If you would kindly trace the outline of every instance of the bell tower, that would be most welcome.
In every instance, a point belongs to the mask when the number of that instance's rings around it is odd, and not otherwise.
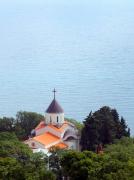
[[[53,90],[54,96],[54,97],[51,103],[47,109],[45,114],[45,118],[46,124],[58,125],[62,125],[64,122],[64,111],[57,101],[56,98],[56,91],[55,89]]]

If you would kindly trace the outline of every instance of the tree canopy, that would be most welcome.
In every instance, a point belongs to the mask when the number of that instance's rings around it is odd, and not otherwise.
[[[82,130],[81,140],[80,143],[83,151],[84,150],[91,150],[95,151],[98,144],[102,143],[103,145],[113,143],[113,142],[115,139],[119,139],[124,136],[130,137],[130,131],[126,124],[126,123],[123,117],[120,120],[118,112],[117,113],[116,109],[111,109],[110,107],[104,106],[94,113],[90,112],[89,116],[85,119],[84,123],[84,127]]]
[[[27,139],[27,138],[30,134],[32,129],[33,129],[38,125],[40,121],[44,120],[44,116],[43,116],[40,114],[33,112],[19,111],[21,112],[18,112],[16,116],[15,131],[18,137],[20,136],[20,139]],[[20,134],[20,130],[21,128],[21,132]]]
[[[18,140],[14,133],[2,132],[4,133],[0,133],[0,179],[5,180],[55,180],[55,178],[54,174],[50,171],[47,170],[47,165],[45,159],[45,157],[41,154],[37,153],[33,154],[31,150],[28,147],[28,146]]]
[[[89,151],[77,152],[73,151],[69,151],[65,153],[62,157],[61,162],[62,170],[63,174],[65,177],[69,176],[71,180],[82,180],[80,179],[89,180],[133,180],[134,178],[134,139],[132,138],[128,138],[124,137],[117,141],[113,144],[106,147],[103,154],[97,154],[93,152]]]
[[[27,139],[30,134],[32,129],[33,129],[38,125],[40,121],[44,120],[44,119],[43,115],[33,112],[19,111],[16,116],[16,118],[8,118],[6,117],[0,118],[0,132],[14,132],[20,140],[22,140]]]

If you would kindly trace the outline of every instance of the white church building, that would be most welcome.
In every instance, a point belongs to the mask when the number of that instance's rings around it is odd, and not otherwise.
[[[54,146],[54,147],[58,147],[62,149],[70,149],[79,150],[79,140],[78,131],[74,124],[71,123],[65,120],[64,115],[64,111],[55,98],[55,88],[54,90],[54,98],[49,106],[46,111],[44,120],[40,122],[33,132],[34,136],[25,141],[25,144],[29,144],[27,145],[35,152],[44,151],[42,152],[48,153],[49,149]]]

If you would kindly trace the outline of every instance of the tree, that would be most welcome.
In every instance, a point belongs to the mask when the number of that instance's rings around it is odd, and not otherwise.
[[[107,159],[107,157],[104,158],[104,154],[103,156],[100,156],[95,153],[88,151],[78,152],[72,151],[68,151],[62,158],[61,163],[63,171],[63,175],[66,177],[70,176],[70,180],[82,180],[80,179],[89,180],[102,180],[101,177],[102,162],[105,162]]]
[[[20,139],[27,139],[30,134],[32,129],[33,129],[38,125],[40,121],[44,120],[44,117],[41,115],[34,112],[28,112],[24,111],[24,112],[21,111],[17,113],[16,118],[15,131],[17,135],[19,138]]]
[[[49,167],[56,176],[56,179],[58,180],[62,180],[62,174],[61,163],[61,159],[63,155],[64,154],[68,151],[64,149],[62,149],[58,147],[53,146],[53,147],[50,148],[49,153],[50,153],[49,160]]]
[[[97,145],[100,142],[98,141],[99,135],[97,129],[100,128],[96,126],[98,126],[98,122],[96,121],[92,115],[92,112],[90,112],[89,116],[85,119],[84,124],[84,128],[82,130],[81,138],[81,142],[80,142],[82,146],[82,150],[86,149],[87,147],[91,150],[95,150]]]
[[[0,158],[0,179],[5,180],[19,180],[19,176],[20,178],[20,180],[24,180],[24,175],[23,177],[22,170],[23,170],[20,164],[21,163],[18,163],[16,159],[8,157],[4,157],[6,158]]]
[[[107,146],[105,149],[103,154],[97,154],[93,152],[88,151],[78,152],[72,151],[68,151],[62,156],[61,163],[63,174],[65,177],[69,176],[71,180],[82,180],[80,179],[89,180],[133,180],[134,178],[134,139],[132,138],[127,137],[123,137],[112,144]]]
[[[14,128],[15,119],[14,118],[10,118],[5,117],[1,118],[0,119],[0,132],[4,132],[7,131],[12,132]]]
[[[28,146],[23,143],[19,141],[14,133],[4,132],[2,133],[0,133],[0,179],[5,180],[55,180],[55,176],[52,172],[47,170],[47,166],[45,162],[45,158],[42,154],[38,153],[33,154],[31,150]]]
[[[16,118],[10,118],[6,117],[0,118],[0,132],[15,132],[15,133],[20,140],[24,140],[28,138],[28,137],[31,133],[32,130],[38,125],[40,121],[44,120],[44,116],[40,114],[33,112],[19,111],[16,116]]]
[[[83,151],[84,150],[91,150],[95,151],[98,144],[102,143],[103,145],[113,143],[114,139],[119,139],[124,136],[130,136],[130,132],[129,129],[128,129],[124,119],[123,118],[119,119],[119,117],[118,113],[115,109],[111,109],[110,107],[105,106],[93,113],[91,111],[89,115],[85,120],[84,123],[84,127],[82,130],[81,140],[80,143]]]
[[[121,124],[120,132],[121,136],[125,136],[129,137],[130,135],[130,130],[129,128],[126,132],[127,126],[125,120],[122,116],[121,119],[120,126]]]

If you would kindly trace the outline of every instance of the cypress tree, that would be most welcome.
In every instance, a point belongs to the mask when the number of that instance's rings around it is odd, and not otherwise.
[[[102,143],[103,145],[113,143],[113,142],[115,139],[119,139],[124,136],[130,136],[130,129],[128,129],[128,128],[124,119],[124,118],[119,119],[119,115],[116,109],[111,109],[110,107],[104,106],[97,111],[93,113],[91,112],[85,120],[84,122],[84,126],[82,130],[81,136],[81,140],[80,142],[82,150],[91,150],[95,151],[98,144]]]

